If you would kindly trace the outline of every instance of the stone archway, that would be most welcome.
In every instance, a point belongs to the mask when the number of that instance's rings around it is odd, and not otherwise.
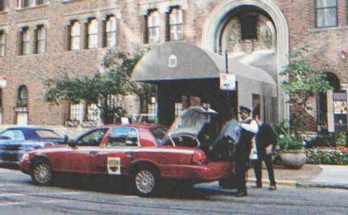
[[[221,32],[222,27],[220,24],[224,22],[225,17],[230,11],[242,6],[252,6],[257,7],[267,13],[272,20],[275,26],[277,34],[276,45],[276,52],[277,74],[279,74],[288,63],[289,61],[288,57],[289,47],[289,39],[288,26],[285,18],[283,14],[276,4],[270,0],[235,0],[237,1],[224,0],[211,12],[206,21],[203,30],[203,34],[201,47],[204,49],[215,52],[217,52],[217,45],[219,40],[217,32]],[[287,96],[280,87],[280,84],[278,87],[278,116],[279,120],[289,118],[289,108],[287,104],[286,105]],[[278,75],[277,77],[277,82],[279,83],[284,79]]]

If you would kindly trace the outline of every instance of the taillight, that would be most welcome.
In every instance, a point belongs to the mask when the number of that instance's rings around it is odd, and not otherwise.
[[[200,165],[205,164],[207,163],[207,159],[206,155],[203,151],[199,150],[195,150],[193,155],[192,158],[192,162],[193,164],[197,164]]]

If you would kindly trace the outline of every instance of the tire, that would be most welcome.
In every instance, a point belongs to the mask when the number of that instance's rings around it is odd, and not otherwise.
[[[136,172],[133,177],[133,186],[136,193],[137,195],[145,197],[155,194],[159,185],[159,176],[158,172],[155,168],[151,167],[145,167],[147,166],[143,167],[140,167]]]
[[[33,165],[32,171],[31,173],[31,177],[35,184],[42,186],[44,186],[51,185],[53,181],[53,173],[52,168],[49,162],[41,159],[39,160],[37,160]]]

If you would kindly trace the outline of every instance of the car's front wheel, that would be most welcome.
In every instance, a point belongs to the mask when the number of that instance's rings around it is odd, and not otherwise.
[[[31,177],[35,184],[44,186],[46,185],[50,185],[53,181],[53,173],[52,168],[48,161],[42,160],[37,160],[34,164],[32,170]]]
[[[135,190],[138,195],[143,196],[149,196],[155,193],[158,187],[159,181],[159,175],[155,168],[149,167],[140,167],[134,175],[133,181]]]

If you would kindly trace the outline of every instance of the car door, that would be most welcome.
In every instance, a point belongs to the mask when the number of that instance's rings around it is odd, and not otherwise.
[[[92,165],[91,165],[94,171],[93,172],[98,174],[119,175],[124,174],[133,159],[133,155],[140,146],[138,130],[136,128],[128,127],[115,127],[111,128],[105,143],[104,147],[98,152]]]
[[[66,152],[60,158],[65,164],[63,167],[65,172],[89,173],[92,171],[93,164],[95,157],[101,149],[100,145],[108,129],[109,128],[98,128],[92,130],[80,137],[75,141],[76,146],[71,148],[71,152]]]

